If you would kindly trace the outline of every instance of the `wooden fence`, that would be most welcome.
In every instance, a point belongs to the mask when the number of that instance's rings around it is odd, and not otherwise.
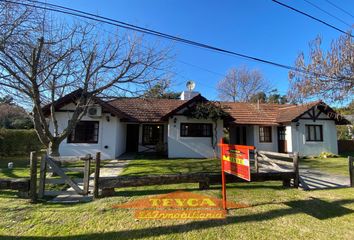
[[[0,189],[7,189],[18,190],[22,197],[30,197],[33,203],[37,202],[37,198],[42,198],[47,195],[54,195],[45,189],[45,184],[61,184],[65,183],[72,187],[76,193],[84,195],[89,194],[89,177],[91,166],[91,156],[87,156],[80,158],[61,158],[60,162],[67,162],[84,161],[84,167],[79,168],[61,167],[56,163],[54,159],[47,156],[43,156],[40,162],[39,184],[38,184],[37,173],[38,157],[36,152],[31,152],[30,159],[30,164],[31,168],[30,175],[30,179],[0,179]],[[93,181],[94,188],[93,193],[94,198],[99,197],[99,190],[102,189],[102,196],[112,195],[114,192],[114,188],[143,186],[156,185],[163,185],[185,183],[199,183],[199,189],[207,189],[212,185],[221,184],[221,174],[213,172],[209,173],[176,174],[158,175],[132,176],[100,177],[101,154],[98,152],[95,158],[95,175]],[[286,154],[263,151],[255,151],[255,157],[253,161],[255,170],[251,172],[251,179],[255,182],[270,181],[282,181],[284,187],[290,187],[291,180],[293,180],[293,186],[298,188],[300,179],[299,176],[299,157],[297,153],[293,154]],[[73,179],[66,175],[66,171],[80,171],[84,172],[83,183],[83,189],[77,183],[81,180],[76,177]],[[354,188],[354,157],[348,157],[350,178],[350,186]],[[242,182],[245,181],[232,175],[226,175],[228,182]],[[51,178],[47,177],[47,172],[55,172],[61,178]]]
[[[110,196],[114,194],[114,188],[131,187],[155,185],[161,185],[187,183],[199,183],[199,189],[208,189],[210,185],[221,184],[221,173],[200,173],[178,174],[155,175],[135,176],[99,177],[95,189],[97,193],[93,195],[98,198],[98,188],[102,190],[102,196]],[[293,154],[286,154],[262,151],[255,151],[255,159],[251,161],[253,162],[255,171],[251,172],[251,181],[258,181],[258,182],[271,180],[276,181],[282,181],[284,187],[290,187],[292,179],[293,181],[293,187],[299,187],[299,158],[297,153]],[[232,175],[227,175],[227,182],[243,182],[244,180]]]
[[[256,173],[266,172],[270,173],[274,172],[283,173],[290,173],[294,176],[292,178],[294,187],[299,187],[300,176],[299,175],[299,156],[297,152],[293,154],[289,154],[281,153],[266,151],[261,151],[255,150],[255,159],[254,157],[255,165],[255,169]],[[287,181],[283,181],[284,186],[290,186],[290,179]]]

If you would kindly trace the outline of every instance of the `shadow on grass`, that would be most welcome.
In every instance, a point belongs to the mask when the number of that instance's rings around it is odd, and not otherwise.
[[[6,177],[7,178],[23,178],[22,176],[15,174],[15,171],[26,171],[26,169],[24,168],[17,168],[15,169],[1,169],[1,172],[0,173]]]
[[[272,210],[264,213],[260,213],[238,216],[230,216],[220,220],[209,220],[195,221],[176,225],[160,226],[148,228],[123,230],[114,232],[98,233],[86,234],[64,237],[57,237],[51,236],[50,239],[129,239],[138,239],[158,237],[179,233],[186,233],[192,231],[209,229],[251,222],[257,222],[266,221],[277,218],[295,214],[304,213],[317,219],[322,220],[338,217],[353,213],[354,211],[342,206],[344,204],[353,203],[354,199],[348,199],[330,202],[315,198],[307,200],[303,200],[284,202],[285,205],[289,206],[289,208]],[[8,236],[0,236],[0,239],[45,239],[48,237],[20,236],[22,237]]]

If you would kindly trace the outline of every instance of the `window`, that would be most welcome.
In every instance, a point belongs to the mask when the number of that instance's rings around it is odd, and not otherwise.
[[[323,130],[322,125],[305,125],[306,133],[306,141],[323,141]]]
[[[98,143],[99,123],[98,121],[81,121],[79,122],[78,122],[75,128],[72,132],[68,137],[68,143]]]
[[[211,137],[212,135],[212,124],[196,123],[181,123],[181,131],[180,133],[181,137]]]
[[[155,145],[160,142],[163,142],[163,136],[164,132],[163,129],[163,125],[143,125],[143,135],[142,144],[145,145]]]
[[[263,126],[265,127],[259,127],[259,141],[262,142],[272,142],[272,127],[268,126]]]

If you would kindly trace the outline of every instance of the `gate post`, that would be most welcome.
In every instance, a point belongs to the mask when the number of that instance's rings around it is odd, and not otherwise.
[[[258,158],[258,153],[256,148],[254,151],[255,165],[255,169],[256,173],[259,173]]]
[[[84,177],[83,182],[84,186],[83,186],[84,188],[83,193],[84,191],[84,195],[88,195],[89,191],[89,186],[90,166],[90,162],[92,158],[90,153],[85,158],[81,159],[85,161],[84,166]]]
[[[95,169],[94,180],[94,192],[93,196],[95,200],[96,199],[99,197],[99,188],[98,184],[100,171],[101,153],[99,152],[97,152],[96,155]]]
[[[46,155],[44,155],[41,157],[40,170],[39,188],[38,194],[38,198],[42,199],[44,196],[45,187],[46,171],[47,168]]]
[[[36,203],[37,201],[37,153],[34,151],[33,150],[30,154],[30,193],[31,203]]]
[[[300,179],[299,172],[299,153],[297,152],[295,152],[293,158],[293,169],[295,174],[294,181],[294,187],[298,188],[299,186],[299,177]]]
[[[354,164],[353,166],[354,162],[354,157],[348,156],[349,168],[350,184],[351,187],[354,187]]]

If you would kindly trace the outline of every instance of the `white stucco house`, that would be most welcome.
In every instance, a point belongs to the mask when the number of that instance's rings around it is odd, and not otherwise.
[[[336,124],[346,124],[347,120],[338,115],[327,105],[320,101],[304,105],[290,105],[239,103],[221,102],[221,106],[230,117],[214,121],[210,119],[193,119],[185,113],[200,102],[209,101],[196,92],[183,92],[180,99],[160,99],[120,98],[109,101],[104,101],[100,99],[89,107],[87,113],[77,125],[74,131],[60,146],[60,152],[62,156],[84,155],[88,153],[94,154],[100,151],[103,159],[114,159],[127,152],[157,152],[165,154],[170,158],[210,158],[218,156],[218,144],[224,136],[224,129],[228,130],[230,144],[254,145],[257,149],[281,152],[298,152],[302,155],[317,155],[323,151],[337,154]],[[81,91],[76,91],[60,99],[54,103],[59,129],[65,128],[73,111],[75,101]],[[49,115],[49,106],[44,106],[44,112]],[[49,122],[50,128],[53,125]]]

